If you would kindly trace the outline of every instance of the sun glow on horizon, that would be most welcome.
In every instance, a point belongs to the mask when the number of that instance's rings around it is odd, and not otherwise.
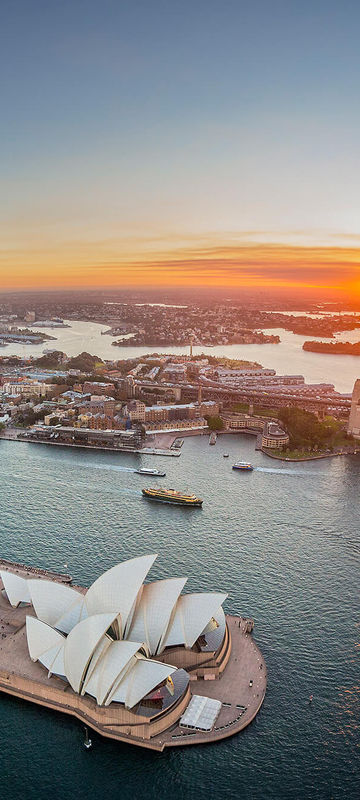
[[[52,245],[15,249],[8,249],[0,254],[1,289],[6,290],[17,289],[142,288],[150,286],[174,288],[199,287],[239,289],[244,288],[274,288],[330,290],[341,293],[360,294],[360,247],[306,244],[302,245],[261,241],[235,241],[230,237],[212,235],[184,238],[183,243],[165,238],[123,240],[110,239],[98,242],[68,242]]]

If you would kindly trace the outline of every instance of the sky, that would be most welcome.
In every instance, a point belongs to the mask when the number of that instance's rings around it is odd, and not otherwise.
[[[249,287],[327,290],[360,295],[360,46],[360,5],[357,0],[218,0],[2,0],[0,37],[0,289],[31,289],[113,287]]]

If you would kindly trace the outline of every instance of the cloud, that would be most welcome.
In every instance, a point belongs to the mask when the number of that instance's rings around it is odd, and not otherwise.
[[[18,287],[31,288],[111,286],[218,286],[225,287],[258,286],[321,287],[341,290],[360,285],[360,247],[338,246],[306,246],[267,242],[222,240],[215,234],[200,237],[190,234],[182,243],[175,237],[128,238],[123,240],[110,239],[101,241],[77,241],[61,243],[52,246],[45,243],[37,248],[6,249],[0,253],[0,274],[4,288]]]

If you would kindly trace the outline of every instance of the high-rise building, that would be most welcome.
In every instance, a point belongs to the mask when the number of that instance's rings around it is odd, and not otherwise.
[[[360,439],[360,379],[356,379],[353,390],[350,414],[348,425],[348,434]]]
[[[127,397],[132,398],[136,397],[135,396],[135,384],[133,376],[129,374],[126,379],[125,387],[126,389]]]

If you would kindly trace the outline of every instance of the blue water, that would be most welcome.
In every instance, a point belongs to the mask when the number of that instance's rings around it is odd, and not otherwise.
[[[225,609],[255,617],[254,635],[268,665],[269,681],[265,704],[254,722],[243,733],[215,745],[168,750],[161,755],[106,740],[92,733],[93,747],[88,753],[83,747],[83,728],[76,720],[0,694],[1,768],[3,793],[7,800],[109,798],[149,800],[235,798],[247,800],[356,800],[360,797],[359,749],[360,646],[359,587],[359,498],[360,456],[283,466],[254,451],[253,437],[220,436],[215,447],[209,447],[206,436],[186,439],[179,459],[91,452],[0,441],[0,531],[2,556],[63,571],[65,564],[76,581],[87,584],[116,562],[146,552],[160,553],[149,577],[188,576],[187,590],[224,589],[230,594]],[[141,496],[141,487],[155,484],[194,491],[205,500],[202,510],[152,504]],[[148,478],[132,473],[139,466],[165,467],[166,478]],[[232,472],[231,465],[238,459],[251,461],[256,466],[252,473]]]

